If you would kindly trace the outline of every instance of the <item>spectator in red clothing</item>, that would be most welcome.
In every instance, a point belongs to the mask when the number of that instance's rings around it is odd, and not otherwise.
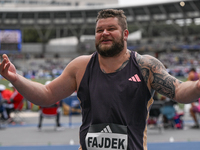
[[[8,102],[7,100],[7,103],[4,103],[3,106],[6,110],[8,115],[8,118],[10,118],[10,113],[15,110],[17,109],[21,110],[19,109],[22,109],[23,105],[22,103],[24,98],[14,87],[12,84],[9,84],[10,87],[13,88],[13,92]]]
[[[1,116],[0,114],[1,118],[0,119],[3,120],[7,120],[8,118],[7,112],[6,111],[4,107],[3,108],[3,104],[6,100],[3,98],[2,94],[6,89],[5,85],[1,84],[0,85],[0,112]]]
[[[11,90],[7,89],[5,85],[1,84],[0,85],[0,92],[1,96],[0,101],[1,112],[0,110],[1,114],[1,119],[4,120],[8,120],[9,118],[9,114],[8,116],[7,109],[3,106],[5,105],[9,103],[10,103],[10,98],[13,92]]]
[[[60,107],[60,102],[58,102],[48,107],[44,107],[40,106],[40,111],[39,118],[38,129],[40,130],[42,126],[42,121],[44,117],[45,116],[49,117],[54,116],[56,116],[56,129],[60,129],[58,128],[61,127],[60,120],[60,116],[61,112]],[[52,81],[46,81],[45,84],[46,85],[50,83]]]
[[[6,89],[2,91],[1,94],[3,99],[9,102],[10,102],[11,95],[13,94],[13,91],[9,90],[10,89]]]

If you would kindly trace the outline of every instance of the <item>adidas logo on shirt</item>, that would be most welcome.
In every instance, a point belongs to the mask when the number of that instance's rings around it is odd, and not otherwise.
[[[137,82],[141,82],[141,81],[138,75],[136,74],[127,80],[130,80],[128,81]]]
[[[108,133],[112,133],[112,131],[109,125],[108,125],[100,132]]]

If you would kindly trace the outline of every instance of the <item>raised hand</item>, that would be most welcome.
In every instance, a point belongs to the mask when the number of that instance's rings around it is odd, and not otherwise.
[[[16,70],[15,66],[11,63],[7,55],[5,54],[4,53],[2,57],[3,57],[2,63],[1,61],[0,64],[0,73],[3,77],[11,82],[15,81],[17,76]]]

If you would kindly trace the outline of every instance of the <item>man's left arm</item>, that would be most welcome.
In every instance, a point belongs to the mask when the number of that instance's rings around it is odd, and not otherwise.
[[[149,55],[138,55],[140,56],[136,59],[140,67],[144,77],[146,77],[147,85],[151,91],[153,89],[155,90],[161,94],[170,98],[180,103],[189,103],[193,102],[199,98],[200,96],[200,81],[189,81],[183,82],[174,77],[169,74],[163,64],[157,59]]]

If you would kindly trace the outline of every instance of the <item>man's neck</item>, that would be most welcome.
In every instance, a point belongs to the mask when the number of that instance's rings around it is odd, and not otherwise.
[[[119,55],[112,57],[106,57],[106,58],[99,55],[98,55],[100,67],[103,72],[106,73],[111,73],[119,71],[125,67],[128,62],[128,61],[130,57],[130,52],[127,48],[126,50],[123,50]]]

